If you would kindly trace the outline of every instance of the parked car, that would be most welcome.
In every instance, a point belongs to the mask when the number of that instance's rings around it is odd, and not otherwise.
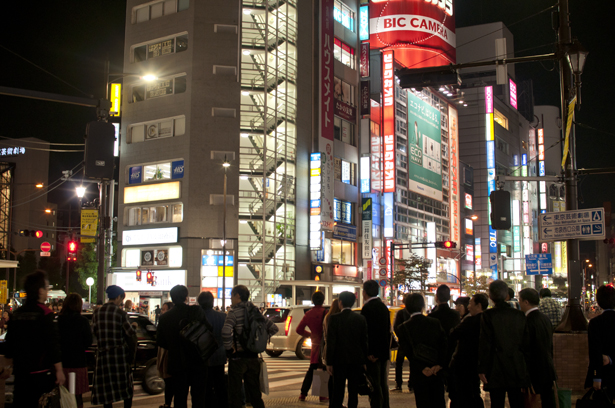
[[[289,307],[276,307],[268,308],[264,311],[264,315],[277,325],[279,330],[276,334],[271,337],[265,353],[272,357],[278,357],[285,351],[292,351],[300,359],[309,359],[311,354],[311,339],[308,337],[301,336],[296,333],[296,329],[303,317],[314,306],[293,306]],[[328,310],[330,306],[323,306]]]
[[[133,366],[133,375],[135,384],[140,383],[145,392],[152,395],[159,394],[164,391],[164,380],[159,376],[156,364],[157,360],[156,327],[145,315],[134,313],[128,313],[129,320],[131,324],[136,323],[136,330],[138,342],[135,363]],[[90,385],[92,384],[96,361],[97,340],[95,336],[92,346],[87,351],[88,374]],[[93,313],[82,313],[91,323]]]

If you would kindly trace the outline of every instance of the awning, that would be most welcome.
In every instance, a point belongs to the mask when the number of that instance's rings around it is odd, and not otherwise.
[[[19,262],[14,260],[0,260],[0,268],[15,268],[19,267]]]

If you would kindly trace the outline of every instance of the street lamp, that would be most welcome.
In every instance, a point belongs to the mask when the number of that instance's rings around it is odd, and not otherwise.
[[[89,289],[89,295],[88,302],[90,305],[91,308],[91,287],[94,283],[94,279],[92,277],[88,277],[86,280],[86,284],[88,285]]]
[[[579,106],[581,103],[581,77],[588,52],[575,37],[572,43],[567,52],[566,57],[570,69],[574,75],[574,84]]]
[[[82,199],[84,196],[87,188],[82,185],[77,187],[76,188],[76,193],[78,197],[78,198]]]
[[[226,210],[227,188],[227,169],[231,166],[226,156],[222,165],[224,169],[223,199],[223,235],[222,244],[223,252],[222,287],[222,310],[225,311],[226,275],[225,271],[226,265]]]
[[[39,189],[44,187],[44,184],[42,183],[38,183],[34,186],[37,188],[39,188]]]

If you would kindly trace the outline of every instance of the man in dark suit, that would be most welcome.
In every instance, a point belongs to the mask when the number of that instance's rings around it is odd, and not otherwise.
[[[373,392],[370,398],[370,404],[371,408],[389,408],[388,375],[388,361],[390,357],[391,327],[389,313],[388,309],[378,296],[379,290],[379,285],[377,281],[373,280],[367,280],[363,286],[363,295],[366,300],[362,308],[361,313],[366,319],[368,331],[368,354],[367,371],[373,381]]]
[[[448,286],[443,284],[438,287],[436,291],[435,301],[437,306],[436,309],[428,316],[439,320],[447,337],[451,330],[459,324],[461,319],[458,311],[451,309],[448,302],[450,301],[450,289]]]
[[[415,293],[406,297],[404,301],[406,308],[411,315],[410,319],[399,326],[399,341],[410,361],[410,374],[417,408],[445,408],[444,389],[444,384],[439,373],[446,361],[446,338],[440,322],[436,319],[424,316],[423,311],[425,304],[423,296]]]
[[[168,350],[168,373],[173,377],[175,386],[174,401],[174,406],[180,408],[186,408],[189,389],[193,406],[205,406],[205,386],[207,379],[207,367],[194,348],[187,346],[186,341],[180,335],[180,322],[187,322],[195,320],[207,322],[203,309],[199,306],[190,306],[185,303],[188,297],[188,289],[182,285],[175,285],[170,292],[171,298],[175,306],[161,317],[157,329],[157,345]]]
[[[488,299],[485,294],[479,293],[471,297],[468,304],[469,315],[455,328],[450,332],[449,339],[456,347],[450,364],[452,377],[454,378],[453,387],[449,387],[449,396],[451,400],[451,408],[483,408],[484,404],[481,397],[480,386],[480,381],[478,375],[478,355],[481,315],[488,307]]]
[[[504,408],[506,395],[508,393],[510,408],[523,408],[523,399],[521,389],[529,386],[530,382],[525,363],[528,346],[528,339],[526,327],[526,317],[522,311],[512,308],[506,301],[508,294],[508,286],[503,280],[495,280],[489,286],[489,295],[496,307],[487,310],[482,313],[481,328],[479,342],[479,352],[478,369],[479,377],[484,384],[484,389],[490,392],[491,408]]]
[[[335,408],[341,408],[345,394],[346,380],[348,380],[348,408],[356,408],[358,404],[358,384],[363,368],[367,361],[368,346],[367,323],[363,316],[350,310],[356,301],[355,293],[345,291],[339,294],[339,300],[343,309],[340,313],[330,316],[328,326],[326,341],[326,351],[327,371],[333,376],[334,388],[331,400],[331,406]]]
[[[207,321],[211,324],[215,337],[218,342],[218,349],[210,358],[207,363],[208,367],[207,369],[208,373],[207,378],[205,396],[206,400],[214,406],[221,407],[228,407],[228,389],[225,379],[225,367],[227,360],[226,352],[222,338],[222,331],[227,314],[213,309],[214,301],[213,294],[209,291],[203,291],[198,295],[197,302],[204,311]]]
[[[395,366],[395,375],[396,387],[390,391],[401,392],[402,388],[403,378],[403,367],[404,361],[407,357],[406,352],[400,344],[399,346],[396,357]],[[406,321],[410,318],[410,314],[405,308],[401,308],[403,309],[398,310],[394,319],[393,328],[395,333],[399,338],[399,327]],[[408,377],[408,389],[412,390],[410,379]],[[408,295],[407,293],[404,297],[404,300]]]
[[[596,293],[596,299],[598,304],[603,310],[602,314],[595,317],[590,320],[588,328],[589,365],[585,385],[587,387],[592,387],[597,390],[604,387],[611,398],[615,398],[615,309],[615,288],[608,286],[600,286]]]
[[[531,383],[535,392],[540,394],[543,408],[553,408],[556,406],[553,388],[553,382],[557,379],[553,362],[552,325],[550,319],[539,310],[540,297],[538,292],[532,288],[525,288],[519,292],[519,300],[520,310],[525,313],[527,321],[526,325],[529,336],[529,341],[530,347],[526,362],[527,368],[530,375]]]

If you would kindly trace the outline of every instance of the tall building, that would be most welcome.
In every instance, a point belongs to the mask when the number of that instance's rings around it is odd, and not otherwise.
[[[322,1],[316,4],[305,1],[273,1],[207,2],[184,0],[147,1],[128,0],[127,7],[120,154],[118,253],[119,265],[108,278],[108,282],[124,286],[131,298],[148,299],[150,306],[161,302],[173,285],[185,284],[194,298],[201,290],[211,290],[220,305],[223,296],[230,305],[230,288],[236,284],[246,284],[257,302],[287,304],[290,293],[279,282],[311,279],[315,265],[322,265],[329,281],[337,273],[357,283],[356,250],[358,154],[358,52],[357,2]],[[318,152],[323,152],[323,180],[328,177],[328,193],[322,213],[328,216],[319,239],[320,256],[310,246],[310,216],[319,208],[309,166]],[[136,270],[153,271],[155,286],[136,280]],[[320,19],[313,20],[314,11],[328,18],[326,28]],[[138,77],[151,73],[158,78],[150,83]],[[325,84],[328,91],[326,105],[320,95]],[[297,295],[309,298],[309,290]]]

